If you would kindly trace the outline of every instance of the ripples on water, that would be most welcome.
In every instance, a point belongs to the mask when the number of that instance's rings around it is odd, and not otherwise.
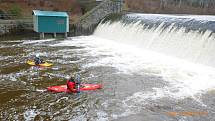
[[[1,41],[0,56],[1,67],[0,72],[0,116],[1,120],[60,120],[83,121],[87,120],[94,121],[120,120],[124,121],[137,120],[205,120],[214,120],[214,102],[215,72],[213,68],[198,65],[174,58],[130,46],[91,36],[82,36],[80,37],[69,38],[65,40],[56,40],[52,39],[44,40],[39,40]],[[84,92],[78,97],[74,94],[59,93],[55,94],[44,91],[47,86],[66,84],[65,77],[78,72],[81,73],[83,83],[99,83],[103,84],[104,88],[100,90]],[[34,56],[38,52],[44,59],[54,63],[54,66],[49,68],[37,68],[26,65],[26,61]],[[207,116],[186,117],[180,116],[175,117],[165,114],[171,111],[203,111],[208,112]]]

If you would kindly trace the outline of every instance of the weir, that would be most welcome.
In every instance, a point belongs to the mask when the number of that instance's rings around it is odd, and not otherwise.
[[[183,59],[196,63],[202,64],[210,66],[215,67],[215,54],[214,56],[215,48],[215,16],[186,16],[172,15],[150,14],[127,14],[122,16],[120,20],[115,22],[111,21],[103,21],[97,28],[94,33],[94,35],[111,40],[126,44],[132,45],[137,47],[143,49],[151,50],[157,52]]]

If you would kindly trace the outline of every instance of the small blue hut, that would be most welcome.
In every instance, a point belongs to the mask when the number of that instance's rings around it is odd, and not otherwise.
[[[54,37],[56,37],[56,33],[65,33],[66,38],[67,36],[67,32],[69,32],[69,17],[67,13],[65,12],[61,12],[47,11],[33,10],[33,14],[32,12],[33,17],[33,21],[34,31],[41,33],[41,38],[44,38],[44,33],[53,33],[54,35]]]

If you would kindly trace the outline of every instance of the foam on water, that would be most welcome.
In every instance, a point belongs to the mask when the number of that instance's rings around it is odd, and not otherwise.
[[[27,109],[24,113],[24,119],[27,121],[29,121],[34,120],[35,116],[39,114],[39,111],[35,109]]]
[[[26,40],[22,43],[25,44],[31,44],[40,43],[52,41],[57,40],[55,39],[45,39],[43,40]]]

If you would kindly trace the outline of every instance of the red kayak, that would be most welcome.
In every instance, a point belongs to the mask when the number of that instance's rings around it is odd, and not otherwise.
[[[59,93],[60,92],[73,92],[74,93],[78,91],[75,89],[73,90],[75,91],[71,91],[67,89],[67,85],[59,85],[57,86],[53,86],[47,87],[47,90],[53,92]],[[84,91],[91,90],[101,89],[102,87],[102,85],[100,84],[81,84],[80,91]]]

